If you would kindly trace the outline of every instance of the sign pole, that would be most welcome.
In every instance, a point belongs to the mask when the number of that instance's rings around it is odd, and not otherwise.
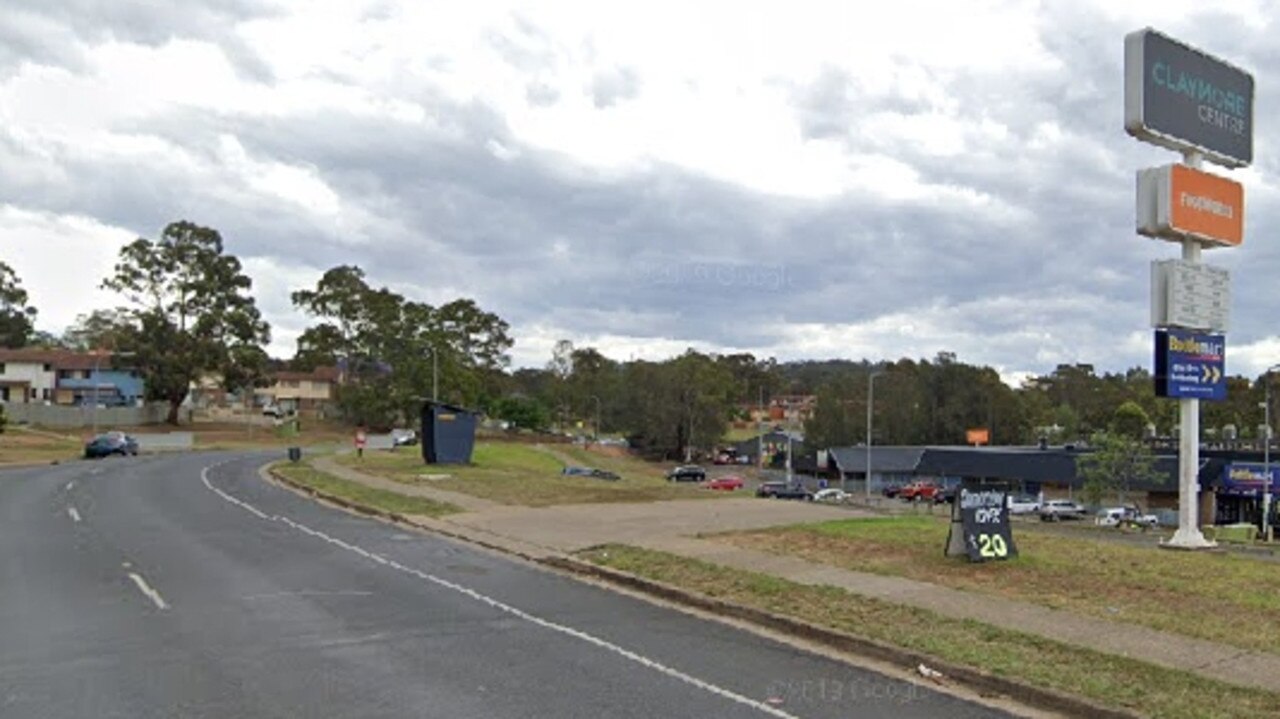
[[[1183,398],[1179,400],[1180,410],[1179,455],[1179,526],[1173,537],[1168,541],[1167,546],[1192,549],[1215,546],[1203,536],[1198,522],[1199,498],[1198,476],[1200,466],[1199,439],[1200,435],[1199,408],[1200,400],[1196,398]],[[1201,247],[1198,241],[1189,238],[1182,241],[1182,259],[1193,264],[1201,263]],[[1184,155],[1184,163],[1195,169],[1201,169],[1201,154],[1194,151],[1186,151]]]

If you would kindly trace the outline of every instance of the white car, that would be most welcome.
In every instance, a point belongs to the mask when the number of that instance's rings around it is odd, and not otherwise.
[[[813,495],[813,501],[833,503],[842,503],[848,500],[850,495],[842,489],[836,488],[827,488],[820,490]]]
[[[1098,526],[1117,527],[1127,522],[1146,527],[1155,527],[1160,523],[1155,514],[1143,513],[1135,508],[1116,507],[1103,509],[1096,517],[1095,522]]]
[[[1039,512],[1041,505],[1040,501],[1036,498],[1032,497],[1016,497],[1012,495],[1008,495],[1008,510],[1011,515],[1034,514]]]

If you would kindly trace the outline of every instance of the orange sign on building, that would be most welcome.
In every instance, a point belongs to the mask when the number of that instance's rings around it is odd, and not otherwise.
[[[1141,234],[1176,241],[1190,238],[1216,246],[1240,246],[1244,237],[1244,189],[1241,183],[1180,164],[1174,164],[1142,171],[1139,175],[1138,202],[1138,230]]]
[[[990,443],[990,433],[988,428],[977,428],[975,429],[968,429],[966,432],[966,443],[974,445],[986,445]]]

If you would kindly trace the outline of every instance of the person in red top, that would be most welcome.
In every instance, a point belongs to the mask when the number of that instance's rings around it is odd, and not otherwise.
[[[366,441],[366,435],[364,427],[361,424],[356,431],[354,441],[358,457],[362,459]]]

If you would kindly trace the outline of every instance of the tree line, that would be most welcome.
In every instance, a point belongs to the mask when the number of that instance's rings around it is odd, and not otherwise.
[[[814,395],[817,407],[802,429],[813,446],[845,446],[866,441],[868,386],[874,381],[872,439],[877,445],[964,444],[968,429],[987,428],[992,444],[1080,441],[1110,428],[1118,408],[1126,405],[1127,420],[1164,436],[1177,423],[1177,404],[1154,397],[1152,375],[1144,368],[1100,374],[1086,364],[1063,365],[1011,388],[993,368],[962,363],[953,352],[939,352],[932,358],[881,362],[845,360],[782,362],[749,354],[686,353],[661,361],[611,359],[595,348],[557,342],[545,367],[510,370],[508,352],[513,344],[506,321],[465,297],[435,307],[372,283],[360,267],[344,265],[328,269],[313,288],[299,288],[290,295],[294,306],[315,321],[299,337],[293,358],[273,361],[265,351],[271,333],[252,296],[252,282],[216,230],[181,221],[166,226],[157,240],[140,238],[122,248],[117,263],[101,284],[121,297],[121,306],[84,313],[61,337],[34,330],[36,311],[12,268],[0,261],[0,343],[9,347],[35,346],[114,350],[145,375],[148,400],[168,402],[173,423],[193,381],[217,376],[228,391],[242,393],[267,384],[272,370],[336,367],[342,378],[335,401],[346,420],[378,427],[413,421],[436,386],[441,401],[478,409],[525,429],[622,434],[647,453],[676,458],[721,442],[729,422],[746,419],[749,409],[783,395]],[[1240,438],[1257,437],[1265,389],[1259,378],[1231,376],[1227,401],[1202,403],[1202,425],[1209,437],[1232,431]]]

